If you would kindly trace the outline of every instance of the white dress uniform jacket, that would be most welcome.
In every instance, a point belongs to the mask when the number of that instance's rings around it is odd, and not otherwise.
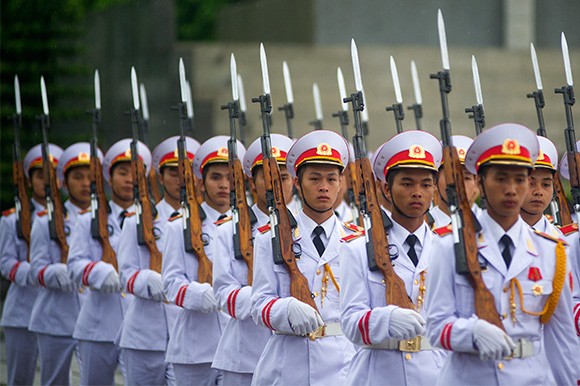
[[[88,211],[80,215],[76,223],[70,246],[68,265],[73,280],[79,284],[90,288],[86,299],[79,313],[73,336],[76,339],[103,342],[114,342],[118,334],[129,299],[124,294],[118,293],[107,294],[98,290],[106,278],[115,269],[112,265],[101,261],[102,253],[102,248],[98,239],[93,239],[91,235],[91,213]],[[108,217],[109,242],[114,251],[118,251],[119,240],[121,231],[120,218],[123,209],[112,201],[108,201],[112,211]]]
[[[165,351],[169,337],[169,332],[179,310],[174,304],[166,304],[153,300],[148,292],[147,279],[152,272],[149,268],[149,252],[146,246],[138,245],[135,217],[134,215],[125,219],[120,239],[117,257],[121,280],[123,286],[127,292],[135,295],[126,311],[120,334],[119,347],[129,349],[155,351]],[[156,206],[158,213],[153,225],[157,246],[162,251],[163,249],[163,238],[168,217],[175,211],[163,198]]]
[[[340,221],[344,223],[350,223],[354,221],[353,214],[351,208],[348,203],[344,200],[342,200],[338,207],[335,209],[335,213],[339,220]]]
[[[233,221],[229,221],[217,227],[213,266],[214,289],[221,308],[231,316],[223,332],[217,348],[212,367],[222,370],[240,373],[253,373],[257,363],[267,342],[271,335],[271,330],[257,325],[250,316],[251,296],[251,288],[248,284],[248,269],[244,259],[237,260],[234,256],[233,237]],[[251,229],[254,236],[259,232],[258,228],[268,223],[269,217],[255,205],[251,208],[258,219]]]
[[[434,383],[447,355],[441,350],[435,349],[410,353],[397,350],[373,349],[368,346],[382,344],[392,340],[388,333],[390,316],[396,306],[386,304],[384,276],[378,271],[369,271],[365,237],[361,236],[345,244],[344,253],[345,258],[342,262],[341,323],[346,336],[356,345],[360,346],[351,363],[346,384],[357,385],[375,385],[379,384],[408,385],[425,385]],[[425,298],[429,296],[425,290],[425,282],[431,280],[428,272],[432,260],[436,257],[432,248],[433,235],[425,222],[413,233],[419,240],[415,246],[419,259],[416,268],[407,254],[409,247],[405,242],[410,233],[393,220],[393,226],[389,232],[388,239],[391,251],[398,250],[398,256],[394,261],[394,270],[403,281],[408,295],[415,305],[419,307],[418,311],[426,318]]]
[[[170,363],[191,364],[212,363],[221,334],[222,328],[221,324],[226,325],[225,314],[218,312],[207,313],[181,308],[178,313],[176,321],[171,332],[166,354],[166,361]],[[198,260],[194,254],[185,252],[183,234],[183,219],[181,216],[167,223],[163,265],[163,278],[164,290],[169,301],[181,307],[185,302],[192,305],[201,304],[204,291],[212,288],[210,284],[197,282]],[[213,245],[215,241],[215,222],[221,214],[212,208],[204,202],[201,206],[207,216],[202,225],[202,231],[207,238],[208,243],[205,247],[205,252],[209,259],[213,260]]]
[[[85,296],[77,291],[66,292],[56,289],[57,279],[48,268],[53,264],[60,263],[60,250],[56,241],[50,239],[48,217],[44,212],[40,212],[32,226],[31,235],[30,257],[31,263],[31,275],[42,286],[33,307],[28,330],[38,333],[59,336],[72,336],[79,311]],[[64,224],[67,241],[70,245],[71,233],[81,210],[70,201],[66,201],[63,206],[66,212]]]
[[[440,375],[438,384],[483,384],[487,385],[526,384],[550,384],[553,378],[557,384],[576,384],[580,365],[578,361],[578,347],[573,333],[574,329],[571,310],[571,293],[569,285],[564,285],[556,310],[547,324],[542,325],[538,317],[523,312],[522,308],[531,312],[542,312],[548,296],[552,293],[555,266],[554,259],[556,243],[537,234],[521,219],[508,231],[515,247],[511,264],[507,270],[497,240],[506,232],[485,212],[478,218],[483,228],[477,240],[483,280],[495,298],[496,307],[502,318],[505,331],[517,342],[532,342],[533,353],[529,357],[495,361],[480,361],[473,337],[473,327],[478,318],[475,314],[473,290],[466,276],[455,273],[455,257],[453,249],[453,237],[449,235],[437,238],[434,245],[438,258],[432,260],[430,275],[427,285],[429,296],[427,300],[428,309],[427,332],[432,344],[452,351]],[[519,281],[523,299],[523,307],[516,287],[515,290],[515,310],[511,311],[510,284],[512,279]]]
[[[253,385],[331,385],[344,383],[348,364],[354,352],[354,348],[348,339],[343,335],[328,336],[312,341],[308,338],[294,335],[288,320],[287,310],[288,304],[291,300],[289,275],[284,265],[277,265],[273,263],[271,240],[271,232],[257,235],[254,246],[254,271],[251,315],[255,322],[274,331],[265,348],[254,372]],[[343,255],[340,239],[350,233],[338,220],[334,215],[325,223],[330,231],[325,230],[328,240],[324,253],[320,258],[310,236],[316,224],[301,211],[297,217],[298,228],[294,235],[295,241],[301,248],[301,255],[297,262],[298,267],[308,281],[316,305],[325,324],[338,323],[340,319],[339,300],[339,292],[332,282],[328,284],[323,306],[321,300],[325,263],[329,266],[337,282],[341,283],[340,272],[341,259],[349,257]]]

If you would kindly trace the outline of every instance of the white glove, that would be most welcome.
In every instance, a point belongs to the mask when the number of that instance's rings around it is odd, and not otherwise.
[[[122,287],[119,276],[117,272],[111,271],[105,278],[99,290],[103,293],[108,294],[121,292]]]
[[[214,290],[210,287],[205,290],[202,295],[201,303],[199,311],[204,313],[208,313],[215,312],[219,310],[219,304],[217,300],[214,295]]]
[[[496,326],[482,319],[478,319],[474,324],[473,333],[474,342],[479,351],[480,360],[500,360],[505,357],[510,355],[515,348],[515,344],[509,335]]]
[[[66,264],[60,263],[56,263],[50,265],[46,270],[44,274],[46,279],[52,276],[53,280],[45,280],[45,282],[49,288],[60,290],[63,292],[71,292],[76,291],[77,287],[70,277]]]
[[[320,315],[313,307],[294,298],[288,303],[288,321],[292,329],[296,334],[304,336],[315,331],[320,327],[324,325],[324,323]]]
[[[161,302],[165,300],[165,295],[163,291],[163,285],[161,276],[158,272],[151,271],[151,272],[147,279],[147,287],[150,298],[156,301]]]
[[[14,276],[14,282],[19,285],[22,286],[27,286],[31,285],[30,275],[29,275],[31,267],[30,268],[30,263],[26,261],[21,261],[17,268],[16,272]]]
[[[397,308],[391,312],[388,330],[389,334],[392,338],[405,340],[413,338],[419,335],[423,335],[425,332],[425,321],[419,313],[411,309]]]
[[[236,318],[240,320],[244,320],[250,317],[251,299],[252,286],[243,286],[239,291],[236,298],[235,305],[235,314]]]

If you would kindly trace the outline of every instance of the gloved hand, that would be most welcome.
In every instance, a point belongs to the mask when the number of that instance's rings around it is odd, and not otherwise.
[[[161,275],[155,271],[151,271],[151,272],[147,279],[147,286],[149,295],[151,299],[156,301],[161,302],[165,300],[165,295],[163,291],[163,287]]]
[[[402,339],[407,340],[423,334],[425,333],[425,321],[419,313],[410,309],[400,308],[396,308],[390,315],[388,331],[391,337],[397,339]]]
[[[320,327],[324,325],[324,323],[320,315],[313,307],[294,298],[288,303],[288,321],[293,331],[299,335],[306,335],[315,331]]]
[[[108,294],[121,292],[122,287],[118,273],[112,270],[105,278],[99,290],[103,293]]]
[[[515,344],[509,335],[496,326],[482,319],[478,319],[474,324],[473,333],[474,342],[479,351],[480,360],[500,360],[505,357],[510,355],[515,348]]]
[[[61,290],[63,292],[74,292],[77,288],[76,284],[70,278],[66,264],[60,263],[56,263],[50,265],[46,270],[44,274],[46,286],[53,289]]]
[[[236,298],[235,305],[235,312],[236,318],[240,320],[244,320],[250,317],[251,299],[252,286],[243,286],[239,291]]]
[[[202,295],[201,303],[199,311],[206,313],[215,312],[219,310],[219,304],[217,300],[214,295],[214,290],[210,287],[205,290]]]
[[[21,286],[27,286],[31,285],[31,281],[32,281],[29,274],[30,272],[31,266],[30,268],[30,263],[26,261],[21,261],[17,268],[15,273],[13,279],[15,283]]]

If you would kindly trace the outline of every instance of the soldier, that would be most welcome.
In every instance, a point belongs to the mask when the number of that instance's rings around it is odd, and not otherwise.
[[[121,283],[116,267],[109,263],[101,261],[103,249],[99,240],[91,236],[91,211],[87,211],[81,213],[76,223],[70,245],[68,267],[74,281],[80,286],[90,287],[86,300],[82,306],[75,327],[73,337],[79,341],[79,354],[82,364],[80,378],[80,385],[109,385],[114,384],[115,371],[119,362],[120,350],[114,343],[121,326],[124,314],[130,298],[121,293]],[[112,198],[108,203],[110,211],[106,225],[112,249],[117,252],[122,225],[133,204],[133,189],[130,163],[125,154],[130,145],[131,139],[123,139],[112,145],[105,155],[103,173],[111,188]],[[139,154],[147,154],[146,145],[139,143]]]
[[[475,215],[478,217],[482,210],[474,203],[479,194],[476,182],[476,176],[468,171],[465,167],[465,154],[473,142],[471,138],[461,135],[453,135],[452,141],[457,150],[460,162],[463,166],[464,183],[469,202]],[[447,205],[446,184],[446,180],[443,171],[443,165],[441,165],[437,175],[436,186],[439,197],[438,204],[430,209],[429,213],[433,219],[433,229],[445,227],[451,223],[451,219],[449,216],[449,209]]]
[[[386,303],[385,290],[392,283],[386,283],[380,271],[370,271],[363,233],[354,238],[349,238],[342,253],[349,258],[344,260],[342,266],[341,323],[346,336],[356,345],[360,347],[351,362],[346,383],[352,385],[367,384],[420,385],[434,383],[446,355],[440,350],[434,350],[424,337],[424,318],[429,310],[425,308],[426,281],[430,280],[427,270],[434,256],[431,246],[433,236],[424,218],[433,198],[437,170],[441,161],[442,149],[438,140],[432,135],[423,131],[407,131],[397,135],[383,145],[377,153],[373,167],[375,175],[383,182],[381,188],[392,204],[392,226],[388,231],[389,250],[396,274],[404,281],[407,294],[417,308],[413,310]]]
[[[479,188],[487,203],[487,210],[478,218],[482,228],[477,236],[478,258],[484,283],[495,299],[495,306],[502,320],[501,328],[475,315],[474,292],[468,277],[455,273],[454,237],[440,236],[433,245],[439,257],[432,260],[427,288],[430,296],[427,300],[428,311],[427,332],[432,344],[451,351],[437,384],[550,384],[574,384],[578,379],[578,347],[574,332],[570,287],[564,283],[567,276],[566,253],[562,240],[532,229],[520,218],[520,210],[529,192],[531,171],[538,155],[539,145],[535,134],[527,128],[518,124],[506,123],[490,128],[478,136],[467,152],[465,165],[471,173],[477,174]]]
[[[70,367],[73,351],[76,350],[77,342],[73,337],[74,328],[84,295],[79,294],[78,286],[71,280],[66,264],[61,262],[61,252],[57,242],[50,239],[48,214],[46,210],[39,213],[32,226],[30,252],[31,274],[42,287],[35,301],[30,319],[29,330],[37,333],[41,372],[41,385],[65,385],[70,383]],[[70,236],[80,212],[88,208],[90,204],[89,163],[90,144],[83,142],[72,145],[65,149],[57,166],[57,177],[67,190],[70,198],[63,204],[65,212],[64,227],[67,243],[70,243]]]
[[[177,308],[169,304],[164,304],[161,273],[150,269],[150,252],[145,245],[139,245],[137,237],[137,215],[129,212],[123,224],[120,237],[117,257],[122,287],[130,294],[135,295],[131,301],[124,316],[119,338],[122,358],[125,368],[125,384],[133,385],[165,384],[173,379],[173,371],[166,363],[164,358],[169,334],[169,329],[175,319]],[[150,230],[154,235],[157,248],[161,250],[167,219],[179,209],[179,202],[169,203],[170,195],[166,195],[155,207],[157,213]],[[130,144],[128,140],[114,159],[118,162],[131,160]],[[151,152],[145,147],[139,146],[138,152],[146,167],[147,176],[151,163]],[[160,144],[158,148],[164,143],[168,144],[172,155],[176,146],[175,140],[170,141],[166,140]],[[168,174],[161,173],[161,180],[174,178]]]
[[[308,282],[315,304],[318,310],[290,295],[290,276],[285,266],[274,264],[272,249],[272,235],[270,230],[256,236],[254,247],[254,271],[251,302],[251,315],[255,322],[275,332],[269,340],[256,367],[252,383],[256,385],[287,384],[316,385],[343,384],[348,363],[353,353],[352,344],[344,337],[339,324],[339,295],[341,255],[340,238],[352,232],[337,220],[332,208],[338,196],[342,174],[349,157],[347,143],[339,134],[325,130],[319,130],[307,134],[296,141],[289,151],[286,163],[301,197],[303,206],[297,217],[297,227],[293,230],[294,252],[298,254],[296,264]]]
[[[3,212],[0,222],[0,271],[11,283],[5,300],[0,324],[4,329],[6,355],[7,385],[32,385],[34,381],[38,351],[36,335],[28,329],[32,308],[39,290],[35,279],[31,274],[31,267],[28,260],[29,254],[28,246],[24,239],[20,239],[17,234],[17,209],[13,208]],[[44,210],[46,204],[42,163],[41,145],[36,145],[28,151],[24,159],[23,166],[32,195],[30,200],[31,208],[30,218],[33,222],[38,213]],[[61,157],[63,150],[55,145],[49,143],[49,152],[55,165]]]
[[[178,385],[194,384],[207,385],[215,384],[218,372],[210,368],[225,320],[225,315],[221,313],[211,283],[198,282],[198,257],[184,250],[183,222],[182,215],[171,217],[168,223],[164,251],[163,274],[163,287],[168,300],[180,307],[176,322],[171,332],[166,355],[167,362],[172,363],[175,370],[176,381]],[[201,230],[204,240],[204,251],[209,259],[213,261],[216,222],[225,219],[229,213],[229,175],[227,141],[230,137],[216,136],[205,141],[198,149],[193,162],[193,171],[199,182],[198,186],[204,194],[205,200],[200,206],[206,216],[203,220]],[[245,150],[239,141],[237,147],[237,154],[243,156]]]
[[[218,226],[214,254],[221,257],[214,260],[213,270],[215,294],[222,310],[227,312],[231,316],[222,334],[215,356],[212,367],[223,371],[223,385],[250,385],[253,373],[264,347],[271,334],[270,330],[256,325],[250,316],[250,299],[252,287],[248,283],[248,268],[244,259],[235,259],[233,239],[234,235],[233,222],[229,221]],[[249,179],[251,189],[258,201],[250,208],[257,220],[252,226],[252,234],[255,236],[270,219],[266,200],[265,181],[260,137],[250,145],[243,158],[244,170]],[[292,177],[286,167],[286,156],[294,141],[280,134],[271,134],[272,155],[279,164],[285,201],[293,198],[293,182]]]

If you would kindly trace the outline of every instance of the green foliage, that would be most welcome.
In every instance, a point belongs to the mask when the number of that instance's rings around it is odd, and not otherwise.
[[[219,11],[225,4],[240,2],[232,0],[176,0],[177,24],[179,40],[213,40],[215,37],[215,21]]]

